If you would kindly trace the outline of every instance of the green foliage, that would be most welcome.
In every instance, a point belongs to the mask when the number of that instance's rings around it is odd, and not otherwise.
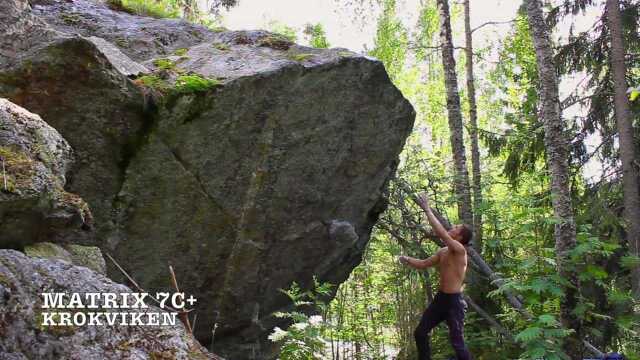
[[[290,42],[297,42],[297,30],[294,28],[282,23],[275,21],[271,21],[268,25],[268,29],[272,32],[282,36]]]
[[[304,34],[305,34],[310,45],[315,48],[329,48],[330,45],[326,37],[326,34],[322,24],[319,23],[315,24],[309,24],[305,25]]]
[[[408,39],[407,31],[403,26],[400,20],[396,16],[396,0],[385,0],[383,3],[383,13],[378,22],[378,26],[375,39],[375,45],[374,49],[370,51],[371,55],[381,60],[385,64],[385,68],[393,79],[402,69],[405,59],[405,55]]]
[[[640,89],[638,88],[630,88],[629,91],[629,100],[633,102],[634,101],[639,97],[640,97]]]
[[[108,4],[113,8],[132,13],[133,14],[158,18],[175,18],[180,17],[180,10],[175,1],[169,0],[108,0]]]
[[[559,323],[553,315],[547,314],[542,314],[533,322],[527,327],[515,336],[515,340],[523,344],[524,351],[519,358],[530,359],[549,359],[560,360],[571,359],[561,350],[561,342],[563,337],[570,336],[571,331],[562,329]]]
[[[329,326],[320,315],[308,315],[308,313],[323,313],[327,310],[323,299],[327,297],[331,291],[331,285],[326,283],[320,284],[314,276],[312,289],[304,292],[295,281],[287,290],[280,290],[290,299],[294,306],[294,310],[290,312],[278,312],[273,315],[279,318],[287,319],[292,323],[285,331],[276,326],[268,338],[280,345],[279,359],[286,360],[305,360],[324,359],[326,343],[322,337],[325,332],[329,330]]]

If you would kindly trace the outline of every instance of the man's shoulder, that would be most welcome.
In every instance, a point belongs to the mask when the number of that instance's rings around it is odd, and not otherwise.
[[[438,254],[443,255],[450,255],[458,257],[466,257],[467,255],[467,251],[466,247],[462,247],[460,251],[452,251],[447,247],[441,247],[437,252]]]

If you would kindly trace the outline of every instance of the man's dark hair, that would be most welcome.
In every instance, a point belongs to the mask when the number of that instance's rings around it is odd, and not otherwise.
[[[468,246],[469,246],[472,240],[473,236],[473,232],[471,226],[467,224],[462,224],[462,227],[460,231],[461,236],[461,240],[460,241],[463,245]]]

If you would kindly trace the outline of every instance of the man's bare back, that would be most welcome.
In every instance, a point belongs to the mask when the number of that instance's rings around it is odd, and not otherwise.
[[[451,251],[446,247],[439,250],[436,254],[438,256],[439,260],[437,265],[439,273],[439,288],[442,292],[451,294],[463,292],[462,291],[463,284],[467,267],[467,256],[466,251],[456,253]]]

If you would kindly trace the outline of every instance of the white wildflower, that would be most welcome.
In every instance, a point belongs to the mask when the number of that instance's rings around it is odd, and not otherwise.
[[[323,322],[322,316],[318,315],[314,315],[309,318],[309,323],[312,325],[317,325]]]
[[[280,341],[285,338],[288,333],[280,328],[279,327],[275,327],[273,330],[273,332],[267,338],[273,342],[277,342]]]
[[[308,323],[302,322],[298,323],[296,323],[291,326],[296,329],[301,331],[308,327]]]
[[[519,75],[522,73],[522,69],[521,66],[517,65],[513,68],[513,72],[515,75]]]

